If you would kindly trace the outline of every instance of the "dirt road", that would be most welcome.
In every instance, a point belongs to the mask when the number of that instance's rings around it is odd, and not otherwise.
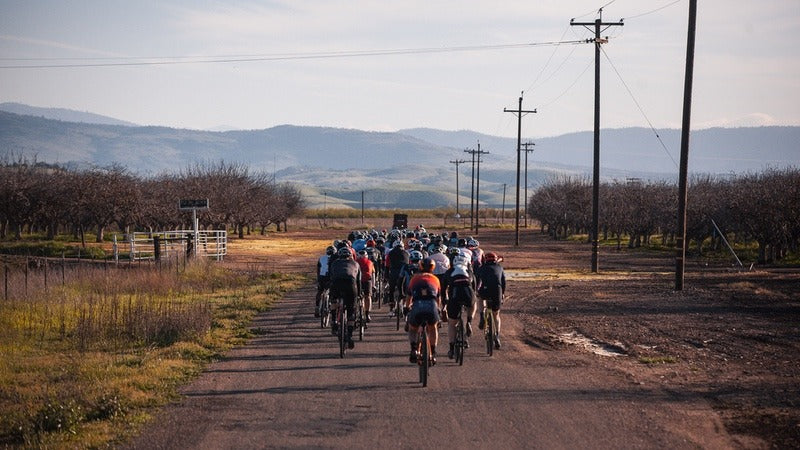
[[[276,308],[258,319],[254,326],[266,333],[243,347],[231,351],[224,360],[211,364],[202,376],[182,391],[186,399],[163,410],[130,448],[342,448],[419,447],[428,444],[467,448],[728,448],[748,445],[728,436],[715,412],[703,399],[633,382],[597,363],[598,355],[538,350],[524,343],[520,324],[508,314],[504,323],[504,347],[492,357],[485,356],[478,335],[472,337],[462,368],[446,358],[444,345],[440,347],[439,363],[433,368],[427,389],[418,384],[417,368],[407,361],[408,345],[404,334],[397,331],[384,310],[375,312],[365,339],[340,360],[336,340],[311,314],[312,286],[308,286],[287,296]]]

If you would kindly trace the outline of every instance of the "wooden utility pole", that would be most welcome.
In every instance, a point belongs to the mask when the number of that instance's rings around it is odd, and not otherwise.
[[[474,209],[475,182],[475,150],[471,149],[465,149],[464,152],[466,153],[470,153],[472,157],[471,162],[471,170],[472,168],[471,177],[471,192],[470,215],[470,229],[474,228],[473,227]]]
[[[587,28],[593,25],[595,36],[594,40],[595,48],[595,86],[594,117],[594,145],[593,168],[593,188],[592,195],[593,199],[592,212],[592,229],[591,233],[592,245],[592,256],[591,269],[593,273],[597,273],[599,269],[599,184],[600,132],[600,45],[608,42],[608,39],[602,39],[599,34],[610,26],[622,26],[624,22],[602,22],[602,7],[599,11],[599,18],[592,22],[574,22],[574,18],[570,21],[570,25],[575,26],[583,26]],[[601,30],[603,26],[607,27]]]
[[[530,142],[526,142],[521,144],[524,148],[525,156],[525,172],[524,181],[525,185],[524,194],[524,215],[525,217],[524,226],[527,230],[528,226],[528,215],[527,211],[528,201],[528,153],[534,152],[534,148],[528,148],[535,146],[535,143]]]
[[[682,124],[679,178],[678,230],[676,254],[675,290],[682,290],[684,285],[684,270],[686,247],[686,209],[688,198],[688,160],[690,129],[691,103],[693,74],[696,21],[697,0],[689,0],[689,10],[687,44]]]
[[[474,206],[472,211],[475,218],[471,223],[471,228],[474,229],[474,233],[478,234],[479,224],[478,226],[479,202],[480,167],[481,155],[490,153],[480,149],[480,142],[477,142],[477,150],[469,149],[463,151],[472,155],[473,167],[473,179],[474,193],[473,202]],[[476,161],[477,163],[477,179],[474,170]]]
[[[458,166],[463,163],[468,162],[465,160],[460,160],[450,160],[449,162],[456,165],[456,218],[460,218],[459,205],[459,199],[460,195],[459,186],[459,170]]]
[[[520,181],[521,159],[521,124],[523,115],[530,113],[537,113],[536,109],[528,111],[522,109],[522,104],[524,92],[522,92],[519,98],[518,110],[510,110],[504,107],[504,112],[509,112],[517,115],[518,121],[517,157],[516,178],[516,193],[515,226],[515,246],[519,246],[519,227],[520,205]]]
[[[507,184],[505,182],[503,185],[503,195],[502,208],[501,219],[501,223],[504,223],[505,203],[506,201],[506,188]]]

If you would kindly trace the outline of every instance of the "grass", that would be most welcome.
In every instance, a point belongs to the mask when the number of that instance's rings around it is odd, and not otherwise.
[[[152,408],[177,398],[177,387],[198,374],[204,365],[234,345],[241,344],[252,335],[248,327],[254,316],[303,280],[301,276],[238,272],[210,263],[199,262],[188,266],[185,271],[157,270],[153,267],[90,271],[63,285],[0,304],[0,412],[0,446],[24,447],[99,447],[121,442],[149,418]]]
[[[659,356],[655,357],[639,357],[638,360],[640,363],[649,365],[664,364],[672,364],[677,362],[676,358],[669,356]]]

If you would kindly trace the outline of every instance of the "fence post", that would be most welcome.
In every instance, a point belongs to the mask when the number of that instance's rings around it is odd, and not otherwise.
[[[28,294],[28,286],[29,266],[29,257],[26,256],[25,265],[24,275],[25,281],[25,298],[27,298]]]
[[[45,256],[44,261],[44,282],[45,292],[47,292],[48,288],[48,266],[47,259]]]
[[[4,275],[5,295],[5,301],[8,301],[8,296],[9,298],[8,291],[8,274],[9,270],[8,269],[8,264],[4,265]]]
[[[65,252],[62,252],[62,263],[61,268],[62,282],[62,286],[66,285],[65,284],[65,263],[66,265],[65,258]]]

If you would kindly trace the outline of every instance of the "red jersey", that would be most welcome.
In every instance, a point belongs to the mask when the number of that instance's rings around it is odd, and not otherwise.
[[[408,291],[412,297],[412,301],[421,300],[436,300],[439,294],[441,288],[439,279],[433,274],[425,272],[419,272],[412,277],[408,286]]]
[[[367,257],[359,257],[356,261],[360,267],[362,276],[361,279],[362,282],[372,280],[374,272],[374,265],[372,261]]]

